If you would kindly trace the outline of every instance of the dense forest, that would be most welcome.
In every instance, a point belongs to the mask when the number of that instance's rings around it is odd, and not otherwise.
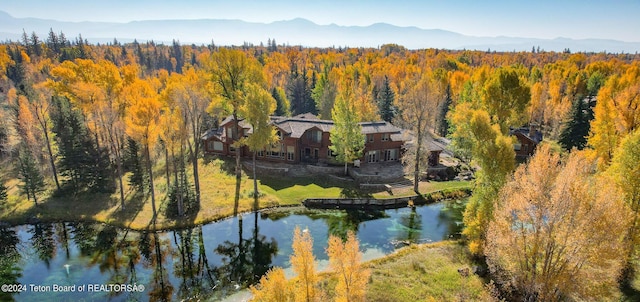
[[[0,177],[0,200],[8,199],[4,182],[20,178],[20,194],[37,204],[50,195],[64,196],[94,192],[120,195],[121,206],[125,208],[124,182],[150,194],[156,210],[153,182],[155,162],[161,159],[167,164],[163,168],[177,216],[197,210],[200,198],[198,158],[203,157],[199,137],[228,115],[255,121],[256,129],[263,117],[250,115],[260,108],[269,108],[267,114],[290,115],[311,112],[324,119],[335,118],[343,110],[352,110],[357,121],[385,120],[412,131],[417,139],[414,161],[420,161],[420,149],[430,137],[450,137],[457,156],[477,168],[474,193],[466,209],[464,234],[472,254],[485,257],[490,269],[507,297],[545,300],[582,299],[609,295],[610,285],[634,278],[640,198],[640,173],[637,164],[640,159],[640,55],[634,54],[547,52],[534,47],[530,52],[504,52],[430,49],[413,51],[398,45],[383,45],[378,48],[309,48],[279,45],[274,39],[258,46],[181,45],[177,40],[168,46],[151,41],[95,45],[51,31],[46,38],[24,34],[21,41],[0,44],[0,155],[3,173]],[[510,128],[532,125],[544,133],[546,143],[528,163],[516,165]],[[267,129],[262,140],[245,142],[259,150],[272,139]],[[274,103],[260,107],[258,100]]]

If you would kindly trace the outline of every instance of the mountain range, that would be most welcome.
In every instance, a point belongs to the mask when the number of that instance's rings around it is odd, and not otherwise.
[[[630,42],[602,39],[578,39],[562,38],[548,39],[513,37],[475,37],[439,29],[423,29],[416,27],[402,27],[384,23],[378,23],[366,26],[319,25],[305,19],[297,19],[267,23],[257,23],[238,20],[212,19],[184,20],[160,20],[134,21],[126,23],[94,22],[70,22],[32,18],[16,18],[0,10],[0,41],[19,41],[24,31],[29,35],[34,32],[44,41],[51,29],[57,33],[63,32],[69,40],[80,35],[92,43],[108,43],[116,39],[121,42],[130,42],[135,39],[140,42],[153,41],[157,43],[171,43],[174,39],[182,44],[208,44],[213,41],[216,45],[241,45],[245,43],[257,44],[264,43],[273,38],[277,44],[298,45],[309,47],[378,47],[384,44],[398,44],[411,49],[433,48],[508,51],[530,51],[533,47],[548,51],[562,51],[566,49],[573,51],[624,53],[634,53],[640,51],[640,42]]]

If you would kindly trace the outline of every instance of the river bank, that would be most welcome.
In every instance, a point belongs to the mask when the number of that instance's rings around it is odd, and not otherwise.
[[[0,204],[0,224],[11,226],[39,222],[58,222],[62,221],[97,222],[135,230],[161,230],[193,227],[226,218],[234,215],[235,201],[234,191],[235,177],[221,172],[221,163],[203,165],[201,202],[197,213],[177,219],[166,216],[167,200],[166,195],[167,187],[164,179],[160,178],[155,182],[157,190],[156,199],[158,214],[154,222],[150,197],[125,186],[125,208],[121,207],[118,194],[82,194],[71,196],[57,197],[50,193],[36,205],[18,193],[18,179],[8,182],[10,197],[7,202]],[[346,193],[353,194],[354,188],[345,188],[343,183],[324,177],[299,177],[283,178],[261,177],[259,181],[259,209],[298,206],[307,198],[328,198],[337,199],[344,198]],[[432,202],[456,196],[466,196],[470,191],[470,184],[457,182],[426,182],[420,186],[424,191],[425,200]],[[253,187],[253,180],[244,176],[240,184],[237,213],[246,213],[254,210]],[[364,197],[372,199],[385,199],[390,197],[380,193],[361,193]]]

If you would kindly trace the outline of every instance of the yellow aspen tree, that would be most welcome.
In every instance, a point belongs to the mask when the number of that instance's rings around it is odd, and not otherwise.
[[[361,263],[361,259],[362,255],[359,250],[359,243],[355,235],[352,231],[348,231],[347,235],[347,239],[344,243],[338,236],[330,236],[327,249],[326,251],[329,257],[330,268],[338,275],[338,282],[336,286],[336,301],[341,302],[350,302],[365,301],[366,287],[370,274],[369,270],[362,268]]]
[[[338,96],[331,112],[335,125],[330,131],[330,137],[331,145],[328,147],[337,154],[337,160],[344,163],[344,174],[348,175],[348,163],[353,161],[360,157],[364,151],[365,139],[361,125],[358,123],[357,110],[353,101],[353,90],[350,84],[346,86]]]
[[[39,133],[35,127],[37,123],[35,117],[28,103],[28,99],[23,95],[18,95],[15,88],[11,88],[7,94],[7,100],[10,106],[14,108],[13,122],[15,123],[15,128],[20,140],[32,149],[36,146],[39,139]]]
[[[573,152],[565,162],[546,145],[542,145],[528,163],[519,167],[512,178],[503,188],[497,201],[494,216],[487,231],[486,250],[487,262],[492,273],[507,288],[516,288],[512,294],[513,300],[528,301],[532,300],[547,301],[596,301],[611,297],[617,287],[617,282],[625,259],[626,251],[623,241],[630,217],[628,209],[623,203],[620,192],[611,183],[592,174],[593,166],[580,152]]]
[[[625,202],[630,208],[632,212],[632,217],[631,224],[627,232],[626,240],[629,247],[628,262],[632,261],[638,254],[638,248],[640,241],[640,235],[638,231],[640,222],[640,130],[636,130],[624,138],[614,155],[612,160],[612,164],[607,172],[614,180],[623,194]]]
[[[244,143],[253,153],[252,157],[253,165],[252,171],[253,175],[254,191],[254,210],[258,211],[258,199],[259,195],[256,171],[256,156],[257,152],[263,150],[267,147],[277,142],[278,139],[275,128],[270,123],[270,115],[276,110],[276,103],[272,96],[262,87],[251,82],[247,87],[247,99],[240,110],[248,123],[252,126],[252,133],[244,139]]]
[[[313,240],[308,230],[302,231],[297,226],[294,231],[293,244],[292,242],[293,253],[290,257],[290,262],[293,270],[297,276],[295,280],[295,301],[300,301],[307,302],[316,301],[317,295],[316,284],[318,280],[316,273],[315,262],[315,258],[313,254]]]
[[[487,226],[493,218],[494,201],[497,197],[500,189],[506,181],[507,175],[513,170],[515,163],[515,155],[510,137],[502,135],[500,125],[492,125],[488,113],[482,109],[474,110],[469,108],[463,103],[458,106],[453,114],[452,119],[456,125],[456,131],[453,137],[459,137],[470,146],[473,160],[480,168],[476,173],[476,180],[474,192],[468,203],[464,213],[465,228],[463,233],[469,241],[469,249],[473,254],[482,255]]]
[[[169,86],[173,86],[169,90],[169,97],[182,112],[185,125],[188,129],[188,140],[185,142],[189,151],[192,165],[195,191],[196,197],[196,203],[200,204],[200,181],[198,159],[200,155],[201,145],[200,137],[203,132],[204,122],[206,111],[211,102],[208,93],[209,84],[204,72],[191,68],[186,68],[182,75],[172,74],[169,79]]]
[[[173,167],[174,177],[174,184],[178,191],[177,196],[178,216],[183,216],[184,212],[182,196],[182,189],[178,176],[178,171],[182,162],[182,156],[178,161],[176,158],[176,154],[180,154],[183,148],[182,144],[187,136],[187,130],[182,119],[182,114],[180,110],[165,103],[161,110],[162,114],[159,119],[158,126],[160,128],[159,135],[165,146],[166,158],[167,183],[170,185],[169,164],[170,166],[168,155],[170,154]],[[167,190],[171,189],[169,186]]]
[[[261,302],[286,302],[293,301],[293,294],[291,290],[289,282],[286,279],[283,268],[275,267],[268,271],[265,275],[261,277],[259,284],[249,287],[253,296],[250,301]]]
[[[161,105],[156,92],[148,81],[138,79],[127,88],[125,95],[131,106],[125,120],[127,127],[126,131],[128,135],[140,143],[144,148],[144,152],[150,179],[150,189],[153,213],[153,219],[157,218],[157,211],[155,201],[155,194],[153,176],[153,164],[151,156],[151,152],[157,140],[159,128],[158,124],[161,111]]]
[[[129,85],[137,75],[137,65],[127,65],[119,68],[111,62],[102,60],[96,62],[86,59],[77,59],[73,61],[65,61],[51,70],[52,78],[48,79],[46,85],[59,95],[66,97],[77,107],[81,110],[87,126],[95,136],[96,145],[107,145],[109,152],[109,156],[115,164],[117,171],[117,178],[120,196],[121,208],[124,209],[124,192],[121,142],[124,138],[124,117],[128,104],[121,94],[125,86]],[[122,74],[126,74],[129,78],[124,78]]]
[[[600,98],[594,109],[594,119],[591,123],[590,131],[590,135],[588,139],[588,144],[593,148],[593,152],[597,158],[599,167],[602,168],[607,167],[612,158],[618,143],[619,138],[616,129],[615,122],[616,114],[610,103],[604,98]],[[600,95],[604,95],[608,89],[602,88]]]
[[[589,143],[594,149],[597,156],[600,161],[599,163],[601,168],[606,167],[610,162],[614,151],[623,137],[627,135],[640,127],[640,65],[636,62],[625,70],[623,74],[612,76],[599,91],[596,104],[594,111],[595,118],[592,122],[591,135],[589,139]]]
[[[482,100],[483,105],[490,114],[493,122],[499,125],[502,133],[506,135],[509,131],[509,127],[514,126],[520,126],[526,120],[523,116],[531,98],[529,86],[523,81],[521,81],[515,69],[511,68],[499,68],[485,84]]]
[[[56,187],[59,191],[60,188],[55,161],[52,149],[52,140],[49,133],[50,131],[50,119],[49,115],[50,105],[49,100],[51,97],[49,90],[44,87],[43,83],[39,83],[34,88],[34,95],[30,101],[29,99],[29,105],[37,121],[43,136],[44,143],[46,147],[49,159],[49,162]]]
[[[218,51],[213,53],[205,62],[206,68],[210,78],[214,100],[209,107],[210,110],[216,107],[222,107],[225,112],[232,115],[235,126],[231,139],[234,143],[236,164],[235,170],[236,174],[237,191],[235,204],[234,208],[238,209],[240,183],[242,175],[241,162],[241,146],[242,130],[239,124],[240,119],[242,118],[240,109],[246,101],[246,88],[249,83],[252,83],[264,86],[266,82],[264,76],[262,68],[257,60],[240,50],[222,48]]]

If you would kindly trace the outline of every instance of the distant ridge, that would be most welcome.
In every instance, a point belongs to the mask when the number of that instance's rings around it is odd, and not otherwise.
[[[129,42],[135,39],[141,42],[152,41],[160,43],[171,43],[174,39],[184,44],[208,44],[213,42],[218,45],[241,45],[245,43],[255,44],[266,43],[268,39],[275,39],[278,44],[300,45],[311,47],[378,47],[384,44],[395,43],[411,49],[433,48],[508,51],[529,51],[534,47],[549,51],[561,51],[568,49],[574,52],[580,51],[593,52],[634,53],[640,51],[640,42],[629,42],[601,39],[570,39],[566,38],[544,39],[513,37],[474,37],[439,29],[423,29],[416,27],[401,27],[385,23],[377,23],[367,26],[318,25],[308,20],[299,18],[295,19],[268,23],[257,23],[238,20],[208,19],[186,20],[153,20],[122,23],[96,22],[68,22],[31,18],[15,18],[0,10],[0,41],[19,40],[24,30],[28,33],[35,32],[41,39],[45,40],[50,29],[57,33],[62,32],[71,39],[80,35],[92,43],[105,43],[112,42],[114,38],[122,42]]]

